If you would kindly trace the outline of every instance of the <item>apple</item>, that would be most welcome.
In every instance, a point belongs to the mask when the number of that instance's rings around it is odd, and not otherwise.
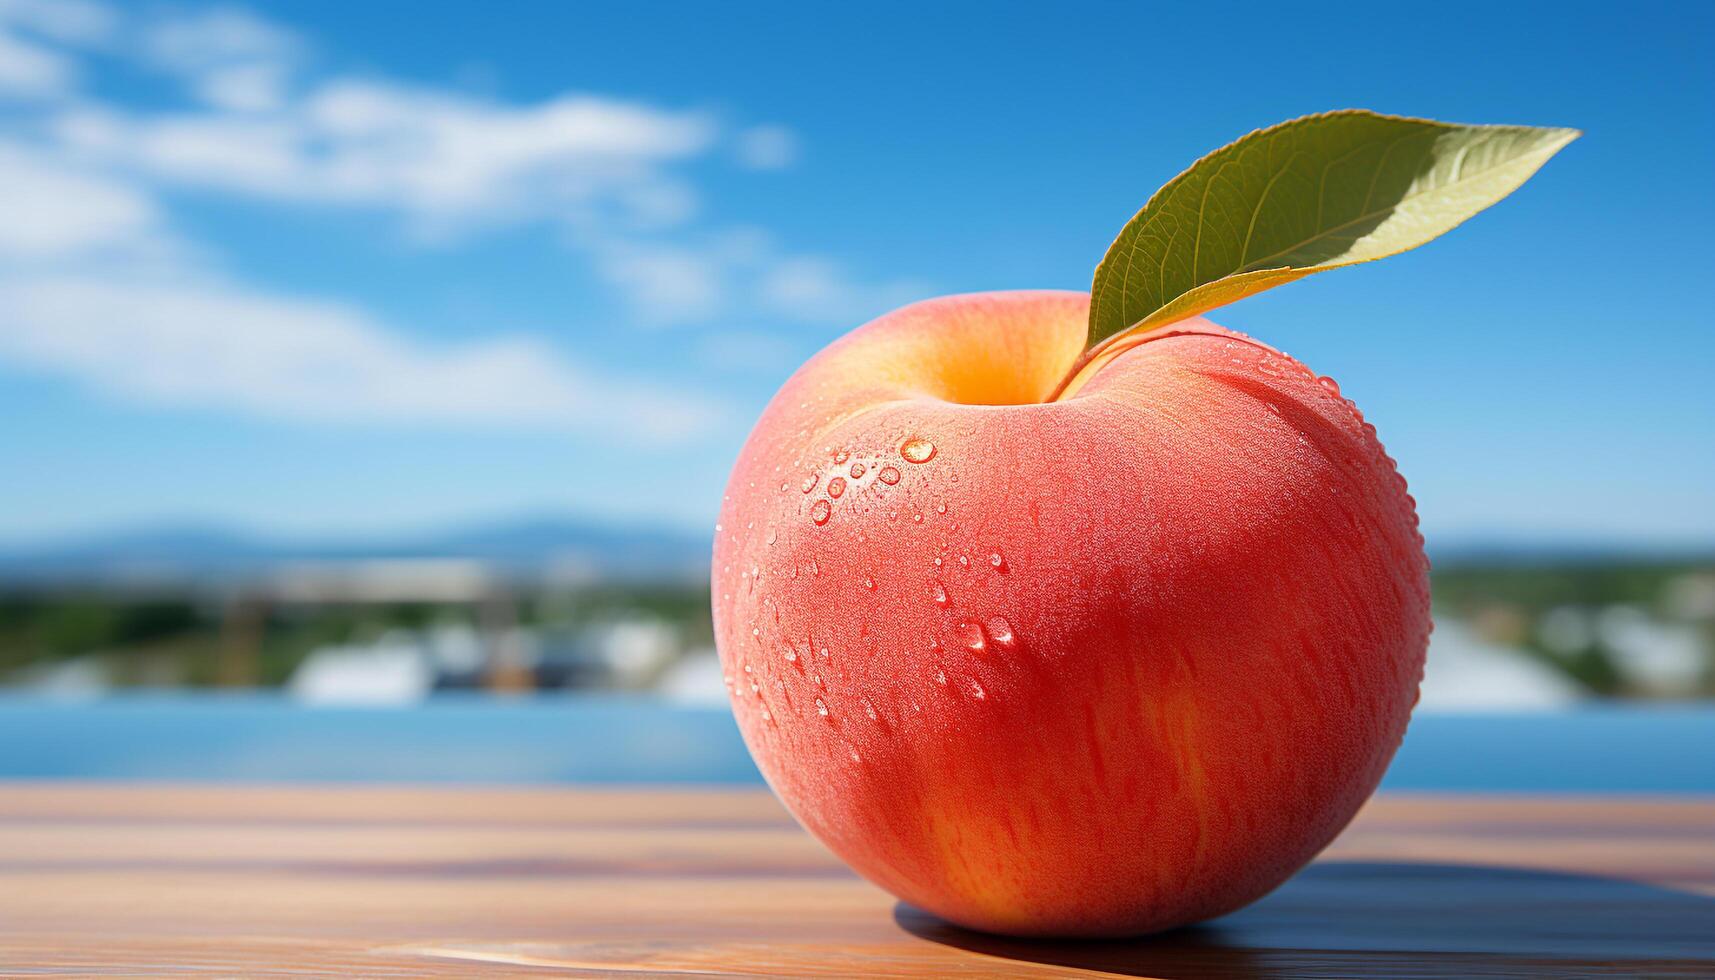
[[[1402,739],[1417,696],[1431,626],[1428,569],[1412,497],[1372,428],[1333,382],[1266,344],[1203,319],[1201,313],[1314,273],[1386,257],[1431,241],[1512,192],[1579,134],[1572,129],[1457,125],[1343,109],[1261,129],[1207,156],[1164,186],[1123,229],[1097,269],[1091,292],[998,292],[927,300],[869,322],[814,356],[776,394],[740,453],[720,511],[711,582],[716,641],[738,726],[763,775],[800,823],[857,871],[910,904],[972,929],[1027,936],[1125,936],[1162,930],[1231,912],[1275,888],[1329,844],[1375,789]]]
[[[1265,345],[1197,318],[1139,338],[1063,400],[1044,401],[1083,349],[1090,297],[1081,293],[1010,291],[920,302],[865,325],[814,357],[776,395],[742,451],[722,508],[713,564],[714,629],[739,728],[763,775],[801,824],[861,874],[913,905],[969,928],[1020,935],[1086,936],[1148,933],[1229,912],[1272,890],[1332,840],[1375,788],[1402,737],[1417,691],[1430,627],[1427,567],[1411,498],[1371,428],[1332,383]]]

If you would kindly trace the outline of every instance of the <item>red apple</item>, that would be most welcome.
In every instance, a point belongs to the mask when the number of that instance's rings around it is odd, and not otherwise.
[[[1333,385],[1276,350],[1198,318],[1128,339],[1065,398],[1047,400],[1086,345],[1087,294],[1019,292],[952,297],[912,305],[863,326],[814,357],[779,391],[742,450],[722,509],[713,564],[715,631],[739,727],[764,776],[803,825],[861,874],[908,902],[966,927],[1027,936],[1116,936],[1157,931],[1230,912],[1274,889],[1333,839],[1374,789],[1403,735],[1422,670],[1430,624],[1426,564],[1411,498],[1371,428]]]

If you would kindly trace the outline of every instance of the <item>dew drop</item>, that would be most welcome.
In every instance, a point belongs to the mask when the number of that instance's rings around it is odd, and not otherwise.
[[[1318,383],[1323,387],[1336,396],[1340,396],[1341,392],[1339,385],[1332,377],[1322,376],[1317,378]]]
[[[880,719],[877,711],[872,702],[866,697],[862,697],[861,702],[867,716],[872,722]]]
[[[850,476],[854,479],[860,479],[867,471],[865,465],[860,462],[854,462],[849,470]]]
[[[913,516],[913,521],[920,524],[924,521],[924,517],[922,513],[915,513]]]
[[[986,698],[986,691],[979,682],[974,679],[969,679],[970,695],[975,699],[982,700]]]
[[[875,590],[876,586],[875,580],[871,576],[866,576],[864,580],[864,584],[867,589],[872,591]]]
[[[958,561],[961,567],[969,567],[970,561],[968,555],[961,554],[958,558]]]
[[[900,471],[896,468],[890,465],[882,468],[878,473],[878,478],[883,484],[893,485],[898,483],[901,477]]]
[[[830,649],[824,646],[819,651],[819,656],[824,659],[829,659],[831,656]]]
[[[790,663],[795,663],[798,659],[799,655],[794,647],[788,646],[784,653],[784,659]]]
[[[772,715],[769,709],[764,705],[761,709],[761,716],[764,721],[772,721]]]
[[[936,605],[944,607],[949,604],[949,596],[943,584],[939,582],[933,582],[931,590],[931,597]]]
[[[831,509],[827,500],[816,500],[810,510],[810,515],[814,523],[818,525],[825,525],[830,517]],[[814,574],[816,569],[813,563],[812,568]]]
[[[829,710],[825,702],[821,697],[816,697],[815,702],[819,715],[823,717],[829,717]]]
[[[906,440],[902,445],[900,449],[901,456],[908,462],[919,464],[927,462],[935,455],[936,449],[931,441],[918,437],[913,437]]]
[[[1004,557],[998,552],[990,553],[989,559],[989,563],[994,569],[1004,571],[1007,567]]]
[[[936,505],[936,512],[939,514],[945,514],[947,511],[946,503],[942,502]]]
[[[809,562],[809,566],[812,576],[819,576],[819,562],[812,557]]]
[[[934,675],[936,683],[941,686],[947,686],[948,680],[944,669],[937,667]]]
[[[1000,646],[1011,646],[1015,640],[1015,634],[1009,621],[1002,617],[997,616],[990,619],[987,624],[987,632],[994,643]]]
[[[981,624],[969,622],[960,625],[958,629],[967,648],[975,652],[980,652],[985,649],[988,638]]]
[[[846,482],[844,478],[836,476],[829,481],[827,488],[828,495],[833,498],[838,498],[844,493],[846,486]]]
[[[805,479],[801,485],[802,492],[806,494],[811,493],[817,485],[819,477],[815,474],[812,474]]]
[[[834,461],[837,463],[844,463],[849,457],[849,451],[842,449],[837,452],[834,457]]]
[[[765,537],[765,541],[767,545],[772,546],[777,542],[778,536],[776,530],[770,527]]]

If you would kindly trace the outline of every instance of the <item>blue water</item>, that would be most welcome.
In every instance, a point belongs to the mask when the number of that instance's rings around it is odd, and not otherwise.
[[[73,704],[0,696],[0,778],[86,778],[142,780],[351,781],[528,783],[761,783],[726,710],[683,708],[647,699],[586,696],[508,700],[448,696],[408,708],[310,708],[274,696],[133,696]],[[1594,708],[1553,715],[1419,715],[1385,782],[1390,789],[1546,792],[1715,792],[1715,707]]]

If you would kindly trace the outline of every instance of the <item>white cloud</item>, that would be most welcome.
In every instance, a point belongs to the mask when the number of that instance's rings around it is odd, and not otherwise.
[[[38,97],[59,95],[70,89],[75,78],[75,67],[68,59],[44,47],[0,31],[0,95]]]
[[[25,28],[55,41],[79,45],[94,45],[108,40],[117,26],[118,16],[109,6],[89,0],[0,0],[0,23]]]
[[[77,62],[70,54],[55,49],[50,43],[89,44],[104,40],[113,27],[114,16],[108,8],[81,0],[0,0],[0,96],[31,99],[60,98],[70,94],[76,87],[80,74]]]
[[[748,169],[765,171],[787,169],[798,160],[799,148],[796,136],[787,128],[777,125],[762,125],[751,127],[739,133],[736,139],[735,148],[739,163]]]
[[[301,58],[306,45],[293,33],[237,8],[217,8],[209,10],[170,13],[145,25],[140,45],[146,61],[157,68],[183,77],[197,96],[216,108],[238,112],[263,112],[284,106],[291,75]]]
[[[107,394],[148,404],[233,410],[265,417],[343,425],[430,425],[600,433],[669,440],[695,434],[719,420],[719,407],[679,392],[594,373],[527,338],[505,338],[442,348],[415,342],[349,306],[262,294],[210,281],[145,282],[109,276],[64,275],[0,281],[0,357],[31,370],[71,378]]]
[[[871,284],[856,282],[830,259],[784,253],[768,235],[758,229],[735,229],[697,239],[672,241],[614,240],[596,244],[597,271],[625,294],[646,325],[762,318],[849,327],[927,293],[922,285],[906,282]]]
[[[278,114],[216,111],[144,116],[91,107],[60,115],[54,129],[64,145],[84,158],[158,179],[265,198],[387,209],[433,223],[557,219],[590,222],[613,212],[646,225],[680,221],[694,208],[691,192],[663,170],[667,164],[699,155],[712,143],[716,129],[706,117],[591,96],[565,96],[532,106],[517,107],[460,95],[371,81],[341,81],[325,84]],[[245,101],[244,80],[216,79],[235,88],[221,97],[227,102]]]
[[[313,78],[309,41],[241,9],[116,11],[85,0],[0,0],[0,89],[36,99],[0,130],[0,363],[71,380],[107,396],[140,404],[193,407],[333,425],[465,426],[566,432],[621,439],[680,437],[719,423],[722,407],[695,394],[610,375],[536,339],[515,336],[454,345],[429,343],[350,305],[265,291],[219,275],[176,233],[161,192],[173,187],[214,195],[391,214],[409,231],[446,238],[504,224],[557,224],[573,253],[629,301],[643,325],[763,318],[848,325],[880,311],[907,287],[863,285],[830,261],[792,253],[755,229],[698,226],[699,196],[688,169],[730,151],[739,167],[772,171],[793,165],[799,152],[792,132],[774,124],[737,130],[713,114],[571,92],[527,105],[380,78]],[[95,57],[127,58],[180,80],[190,100],[176,109],[139,109],[78,93],[86,62]],[[722,363],[757,365],[779,355],[755,333],[722,347],[719,333],[704,334],[704,351]]]
[[[152,199],[122,182],[69,169],[57,161],[44,160],[17,147],[0,142],[0,186],[6,189],[0,197],[0,256],[38,260],[117,250],[135,251],[152,248],[164,239],[158,211]]]

